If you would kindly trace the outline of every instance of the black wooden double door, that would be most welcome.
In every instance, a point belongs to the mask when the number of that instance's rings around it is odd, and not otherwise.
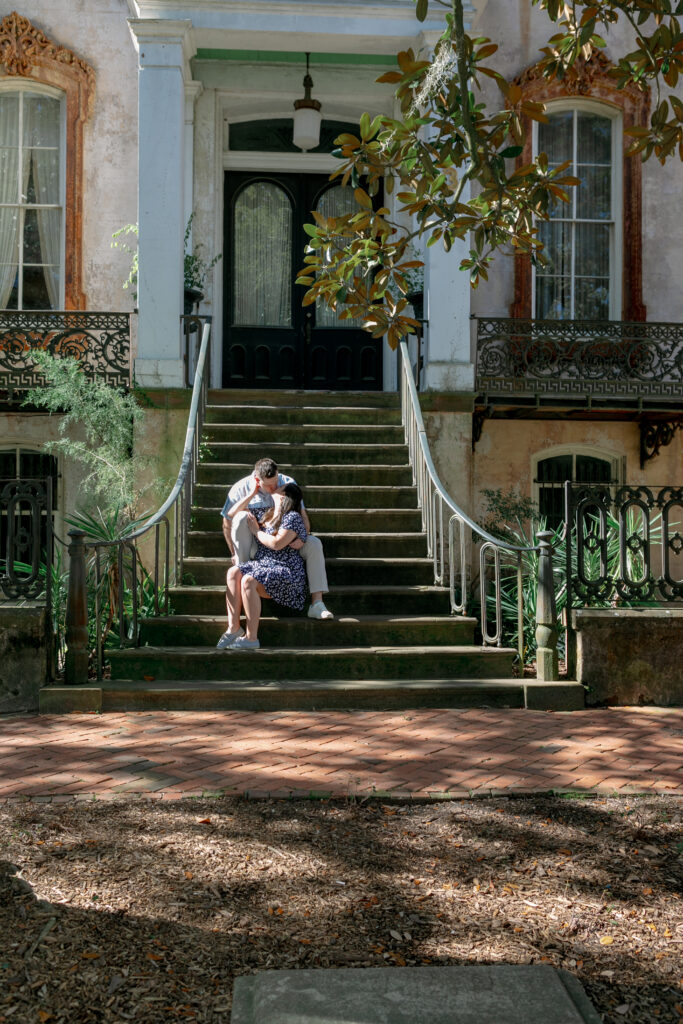
[[[298,271],[302,268],[307,236],[302,226],[313,219],[310,211],[317,210],[327,217],[357,210],[352,191],[320,175],[227,172],[225,177],[224,314],[223,386],[257,389],[374,390],[382,389],[382,342],[363,331],[359,321],[341,319],[323,303],[302,307],[305,288],[294,283]]]

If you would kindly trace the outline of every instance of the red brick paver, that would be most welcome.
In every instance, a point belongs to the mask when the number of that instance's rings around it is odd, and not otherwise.
[[[558,790],[683,793],[683,709],[619,708],[567,713],[472,710],[421,710],[406,712],[296,712],[268,713],[224,712],[144,712],[127,714],[0,717],[0,802],[17,798],[87,799],[141,794],[169,799],[212,793],[284,796],[317,794],[364,797],[376,793],[418,797]]]

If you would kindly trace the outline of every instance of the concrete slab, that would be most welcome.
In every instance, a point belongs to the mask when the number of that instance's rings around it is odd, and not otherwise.
[[[600,1024],[601,1020],[576,978],[568,972],[545,965],[515,965],[501,964],[442,967],[388,968],[270,971],[236,979],[231,1024]]]

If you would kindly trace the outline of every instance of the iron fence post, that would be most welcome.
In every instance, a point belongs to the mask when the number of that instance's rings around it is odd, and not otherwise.
[[[559,677],[558,654],[557,650],[558,630],[552,560],[553,549],[551,541],[553,531],[541,531],[538,535],[539,551],[535,638],[537,646],[536,656],[537,670],[537,680],[545,682],[557,681]]]
[[[65,682],[69,685],[86,683],[88,678],[88,627],[87,604],[86,565],[84,539],[86,535],[83,530],[69,530],[68,535],[71,539],[68,549],[70,561],[69,583],[66,614],[66,637]]]

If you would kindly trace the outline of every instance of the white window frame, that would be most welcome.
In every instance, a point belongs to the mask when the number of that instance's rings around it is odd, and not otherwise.
[[[19,208],[22,220],[20,233],[22,241],[17,271],[20,282],[17,309],[22,311],[23,303],[19,302],[19,297],[23,298],[23,219],[25,210],[40,208],[57,208],[61,209],[60,228],[59,302],[57,308],[64,309],[65,299],[65,245],[66,223],[66,105],[64,92],[47,84],[37,83],[15,78],[7,78],[0,81],[0,91],[20,94],[19,180],[21,180],[23,157],[22,131],[23,127],[23,94],[42,95],[57,99],[60,103],[60,122],[59,126],[60,146],[59,163],[60,185],[59,204],[0,204],[5,207]]]
[[[576,175],[576,113],[589,112],[610,119],[612,123],[611,184],[610,250],[609,254],[610,270],[610,289],[609,320],[621,320],[622,300],[623,223],[623,178],[622,174],[623,128],[622,110],[610,104],[588,99],[577,98],[548,101],[545,112],[550,115],[569,110],[574,111],[573,152],[573,166],[564,173]],[[536,270],[532,267],[532,294],[531,299],[532,317],[536,319]],[[533,121],[532,140],[534,158],[539,154],[538,143],[539,124]],[[575,249],[572,245],[572,305],[575,293],[573,260]],[[572,215],[571,222],[576,224],[576,220]],[[574,309],[570,319],[574,319]],[[608,223],[601,219],[600,224]],[[576,190],[570,189],[570,195]]]
[[[540,503],[540,489],[549,487],[547,483],[538,483],[539,462],[561,456],[572,455],[572,480],[576,480],[576,456],[585,456],[601,460],[610,464],[610,477],[615,487],[622,486],[625,480],[626,458],[611,451],[591,444],[572,444],[556,445],[536,452],[531,457],[532,500],[538,511]]]

